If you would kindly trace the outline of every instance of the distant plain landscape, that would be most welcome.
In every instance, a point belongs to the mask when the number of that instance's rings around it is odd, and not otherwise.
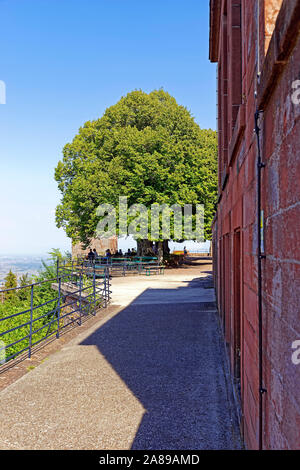
[[[10,269],[18,278],[23,274],[27,274],[32,275],[37,274],[42,267],[41,259],[46,260],[50,256],[46,255],[0,255],[0,286],[3,286],[5,278]]]

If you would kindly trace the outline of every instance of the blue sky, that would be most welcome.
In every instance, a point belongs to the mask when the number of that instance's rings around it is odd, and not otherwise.
[[[8,254],[21,253],[43,254],[53,247],[69,250],[71,245],[63,231],[56,228],[54,213],[60,197],[53,175],[64,145],[71,140],[85,121],[100,117],[106,108],[115,103],[123,96],[134,89],[141,89],[148,92],[162,87],[190,110],[201,128],[216,128],[216,88],[215,66],[208,61],[208,27],[209,21],[208,0],[4,0],[0,0],[1,30],[0,77],[7,85],[6,105],[0,105],[0,194],[1,208],[0,253]]]

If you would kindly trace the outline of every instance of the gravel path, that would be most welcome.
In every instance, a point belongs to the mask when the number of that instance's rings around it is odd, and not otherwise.
[[[120,305],[118,309],[72,340],[61,350],[0,393],[0,449],[211,449],[240,449],[241,445],[229,388],[226,378],[226,363],[216,313],[213,308],[214,296],[212,289],[207,288],[198,267],[187,272],[170,275],[121,279],[113,279],[114,302]]]

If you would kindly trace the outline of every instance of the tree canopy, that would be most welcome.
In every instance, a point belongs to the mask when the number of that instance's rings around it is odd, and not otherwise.
[[[100,204],[108,203],[117,206],[120,196],[128,196],[128,205],[141,203],[149,207],[152,203],[164,204],[205,204],[205,238],[211,239],[211,224],[217,199],[217,140],[215,131],[201,129],[186,108],[177,104],[176,100],[163,90],[157,90],[148,94],[142,91],[134,91],[121,98],[118,103],[108,108],[102,117],[96,120],[86,122],[71,143],[66,144],[63,150],[63,159],[58,164],[55,170],[55,178],[62,195],[61,201],[56,210],[56,222],[58,227],[63,227],[71,239],[88,244],[93,237],[99,218],[95,211]]]

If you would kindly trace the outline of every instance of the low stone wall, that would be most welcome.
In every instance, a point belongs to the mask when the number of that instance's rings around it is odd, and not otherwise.
[[[88,254],[90,249],[96,249],[97,253],[100,255],[104,255],[106,250],[109,248],[113,255],[117,250],[118,248],[118,241],[117,237],[111,237],[113,238],[103,239],[93,239],[89,246],[85,249],[81,243],[77,243],[72,246],[72,258],[75,258],[85,256]]]

